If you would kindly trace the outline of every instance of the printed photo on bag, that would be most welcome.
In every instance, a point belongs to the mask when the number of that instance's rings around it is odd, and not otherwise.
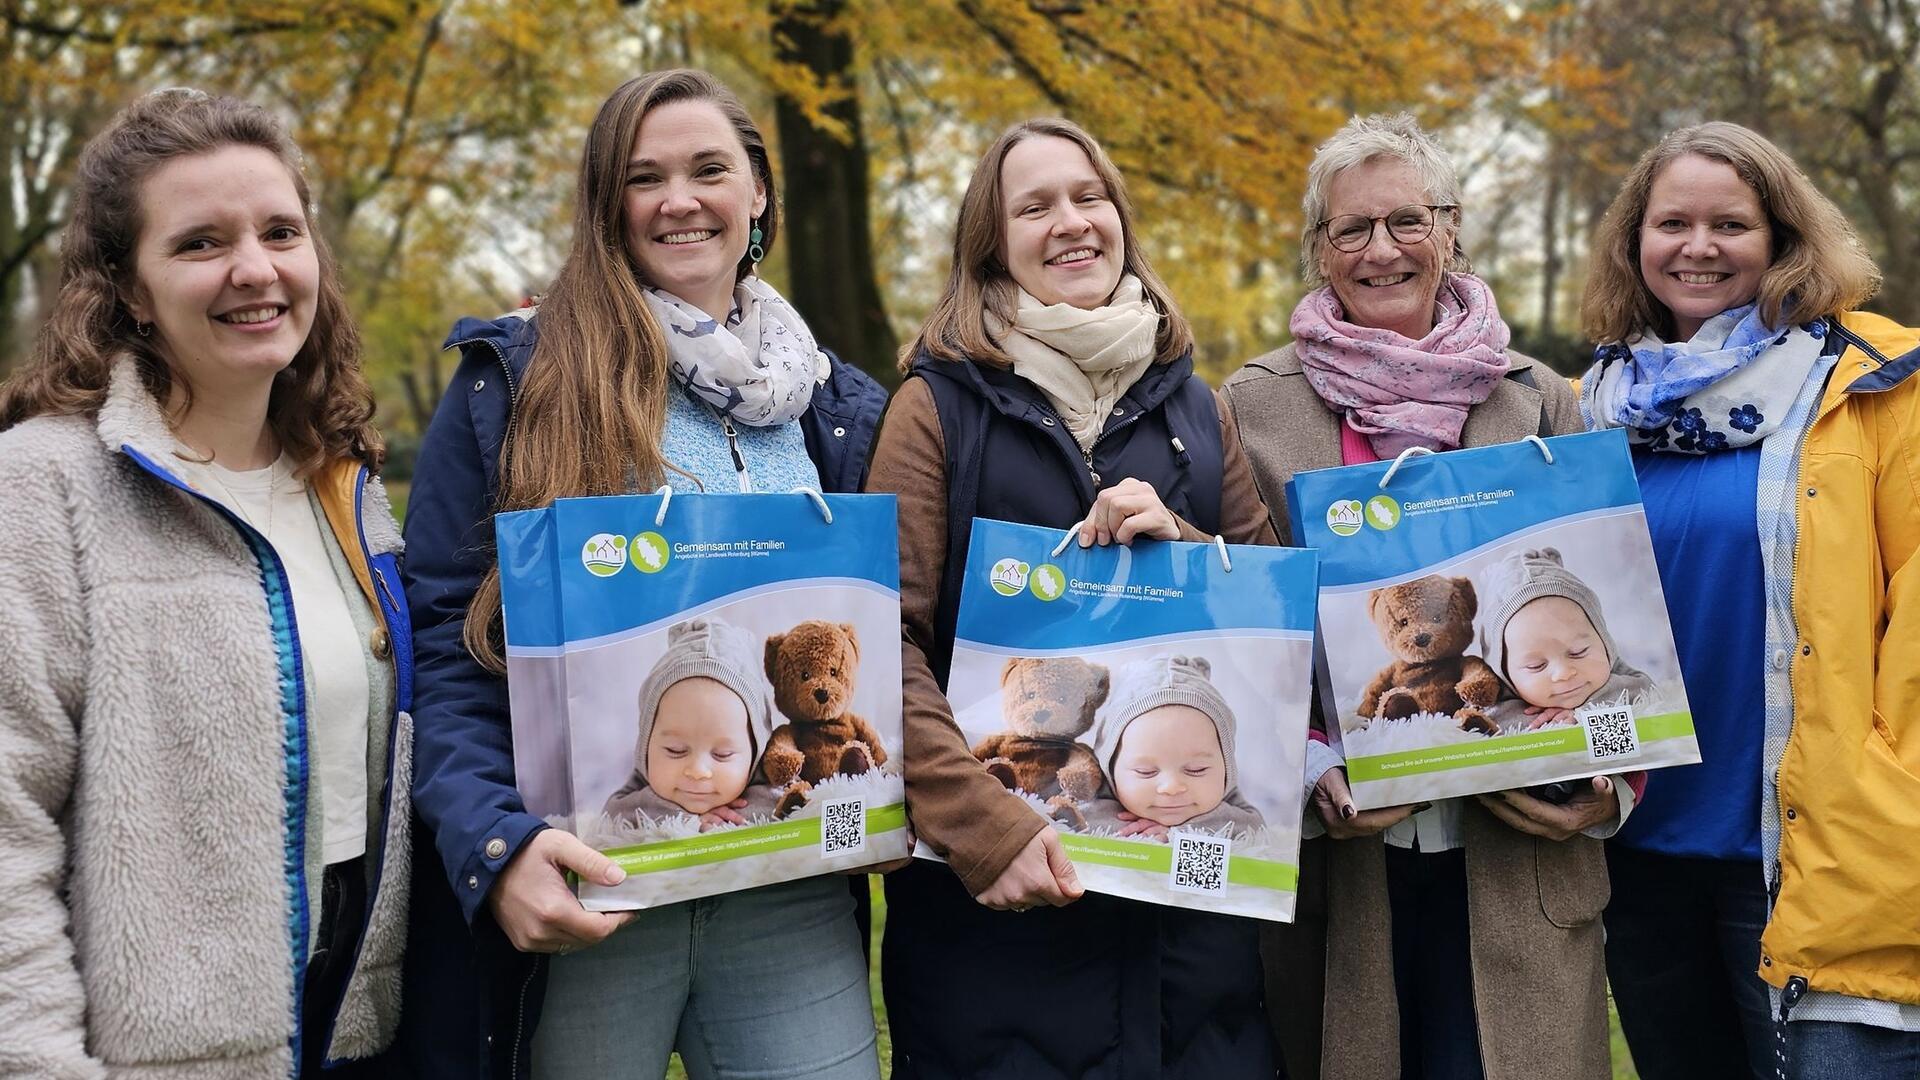
[[[1131,546],[1055,549],[1062,532],[981,519],[974,524],[947,693],[958,724],[987,771],[1055,828],[1087,889],[1143,900],[1279,920],[1290,919],[1294,901],[1311,670],[1315,562],[1312,553],[1285,549],[1141,541]]]
[[[620,886],[580,885],[582,905],[597,911],[645,907],[860,866],[905,855],[896,537],[892,496],[658,495],[559,500],[552,508],[497,517],[517,782],[528,810],[610,855],[630,875]]]
[[[1533,793],[1558,801],[1593,775],[1697,762],[1699,754],[1643,509],[1624,439],[1614,430],[1299,474],[1290,487],[1295,534],[1322,549],[1320,606],[1322,701],[1328,733],[1343,752],[1356,804],[1367,809],[1540,784]]]

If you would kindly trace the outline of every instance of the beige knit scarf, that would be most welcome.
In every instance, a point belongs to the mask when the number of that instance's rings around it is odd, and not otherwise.
[[[1013,371],[1037,386],[1047,397],[1084,453],[1092,449],[1113,406],[1135,383],[1154,359],[1161,316],[1134,275],[1125,275],[1106,306],[1087,310],[1067,304],[1046,305],[1020,289],[1012,324],[988,314],[989,329],[1013,362]]]

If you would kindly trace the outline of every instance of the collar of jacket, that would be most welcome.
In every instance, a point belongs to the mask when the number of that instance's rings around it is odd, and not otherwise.
[[[1839,396],[1831,392],[1823,403],[1823,412],[1847,394],[1883,392],[1897,387],[1920,370],[1920,329],[1908,328],[1879,315],[1855,311],[1827,321],[1829,325],[1844,343],[1862,352],[1860,374],[1844,384]]]
[[[383,629],[392,634],[387,617],[392,605],[381,602],[370,562],[379,555],[399,555],[404,544],[392,516],[383,487],[363,463],[348,457],[328,461],[311,479],[312,487],[360,586]],[[123,454],[162,481],[203,499],[204,495],[170,466],[176,441],[158,403],[146,389],[132,356],[122,356],[113,363],[107,396],[96,419],[96,433],[108,451]],[[369,496],[376,502],[370,510],[364,503]]]
[[[998,412],[1011,418],[1036,422],[1043,416],[1053,416],[1053,410],[1044,393],[1033,384],[1010,369],[981,365],[971,360],[951,361],[936,358],[922,351],[912,365],[911,374],[943,378],[983,398]],[[1152,411],[1179,389],[1194,370],[1192,355],[1187,351],[1169,362],[1151,364],[1121,399],[1132,402],[1135,413]]]

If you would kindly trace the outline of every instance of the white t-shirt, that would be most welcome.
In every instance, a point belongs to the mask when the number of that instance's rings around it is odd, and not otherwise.
[[[267,469],[239,472],[215,464],[180,460],[180,471],[204,494],[227,506],[268,538],[283,563],[289,583],[306,685],[310,775],[318,786],[321,811],[321,850],[328,865],[362,856],[366,850],[368,790],[367,757],[370,688],[363,649],[349,606],[350,601],[335,572],[323,530],[331,529],[310,502],[306,485],[294,477],[291,463],[283,456]]]

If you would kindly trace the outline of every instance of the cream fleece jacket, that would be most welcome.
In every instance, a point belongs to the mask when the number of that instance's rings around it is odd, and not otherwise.
[[[289,915],[303,906],[319,919],[317,819],[306,826],[304,896],[288,863],[289,837],[304,815],[288,808],[289,704],[303,696],[284,677],[262,566],[238,529],[201,498],[173,487],[138,463],[129,450],[164,468],[174,441],[129,362],[121,363],[99,417],[42,417],[0,433],[0,1077],[282,1080],[291,1075],[296,967],[307,955]],[[333,1057],[367,1057],[387,1044],[397,1023],[409,860],[410,720],[392,710],[392,674],[384,669],[373,709],[386,712],[371,737],[368,880],[370,919],[328,1050]],[[400,540],[377,480],[369,480],[362,526],[371,553],[397,552]],[[385,815],[377,799],[390,770],[394,791]]]

